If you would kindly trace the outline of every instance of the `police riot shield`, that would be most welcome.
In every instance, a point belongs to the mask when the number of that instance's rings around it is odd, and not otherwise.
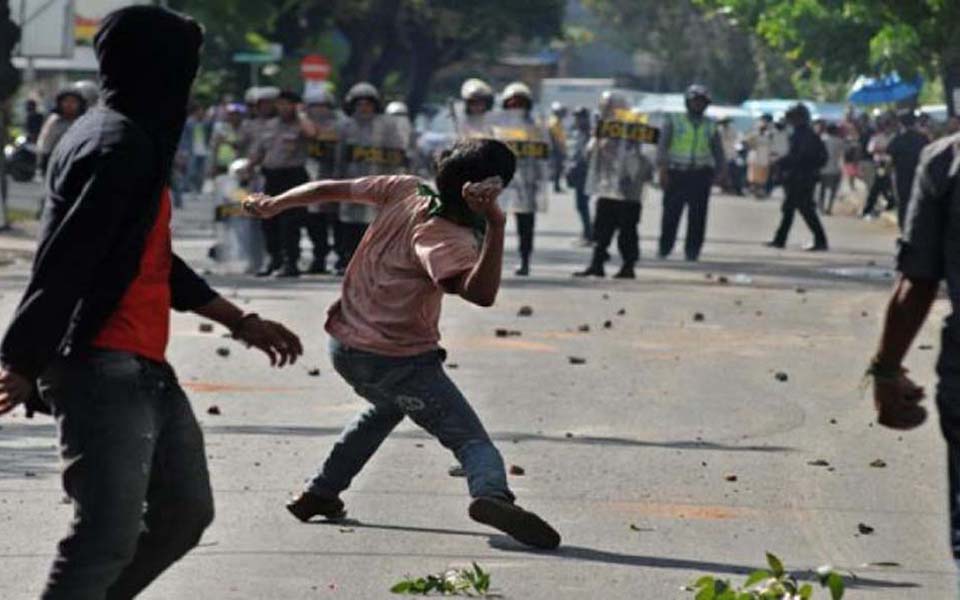
[[[347,121],[341,133],[338,170],[342,178],[351,179],[365,176],[394,174],[405,172],[407,165],[407,141],[397,127],[395,118],[383,115],[377,115],[368,119],[353,118]],[[340,203],[340,219],[347,223],[371,223],[376,215],[376,208],[367,204]]]
[[[654,144],[658,141],[659,130],[647,124],[645,116],[633,112],[627,109],[619,109],[601,117],[596,126],[595,132],[590,144],[590,154],[586,188],[589,194],[597,197],[640,202],[642,198],[643,185],[651,173],[651,165],[641,152],[643,144]]]
[[[315,118],[311,119],[317,130],[317,136],[308,141],[308,151],[309,163],[314,179],[329,179],[335,177],[337,147],[339,139],[339,129],[342,123],[335,112],[323,118]]]
[[[214,185],[217,201],[214,208],[214,226],[216,237],[216,243],[210,250],[209,254],[222,272],[251,274],[257,272],[263,257],[262,229],[259,219],[246,215],[242,209],[242,202],[249,193],[249,182],[246,178],[246,160],[240,158],[232,164],[228,173],[217,176],[214,181]]]
[[[516,171],[512,181],[500,196],[501,205],[507,212],[522,213],[541,212],[546,211],[548,205],[547,182],[549,176],[550,138],[546,128],[524,110],[507,110],[496,114],[491,119],[491,130],[493,137],[509,146],[517,156]]]
[[[448,106],[447,115],[452,121],[455,135],[458,140],[484,138],[493,138],[491,112],[469,115],[466,112],[466,103],[459,101],[451,101]]]

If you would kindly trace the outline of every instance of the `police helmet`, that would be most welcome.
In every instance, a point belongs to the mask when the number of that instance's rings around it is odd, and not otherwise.
[[[80,94],[83,98],[87,108],[93,108],[97,103],[100,96],[100,87],[94,80],[81,80],[74,83],[73,86]]]
[[[551,112],[555,115],[559,116],[563,116],[567,114],[567,109],[565,105],[558,101],[554,101],[551,105]]]
[[[484,102],[487,106],[487,110],[491,109],[493,105],[494,93],[493,89],[483,80],[476,78],[469,78],[462,84],[460,92],[461,99],[465,102],[473,100],[478,100]]]
[[[377,112],[382,112],[382,100],[379,92],[375,86],[367,82],[360,82],[351,87],[347,93],[344,100],[344,110],[349,115],[353,114],[356,102],[362,99],[366,99],[375,103]]]
[[[281,95],[281,91],[278,87],[270,86],[263,87],[257,88],[257,92],[255,98],[255,102],[264,101],[273,101],[278,99]]]
[[[712,102],[712,98],[708,89],[704,86],[700,84],[691,84],[687,89],[685,93],[685,100],[688,102],[696,98],[703,98],[708,104]]]
[[[392,101],[386,106],[385,113],[389,115],[400,116],[409,116],[409,110],[405,102],[399,101]]]
[[[599,103],[599,110],[601,114],[608,115],[617,110],[623,110],[629,108],[629,103],[623,94],[612,90],[606,90],[601,95]]]
[[[513,82],[504,88],[502,95],[502,108],[506,108],[507,102],[512,99],[517,98],[524,100],[527,105],[527,110],[533,107],[533,96],[529,87],[522,82]]]
[[[305,93],[303,98],[305,103],[308,105],[325,105],[333,108],[336,103],[334,96],[325,88],[319,88],[317,89],[312,89]]]

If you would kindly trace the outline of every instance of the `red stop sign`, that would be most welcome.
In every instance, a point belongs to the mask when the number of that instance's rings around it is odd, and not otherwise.
[[[305,80],[313,80],[322,81],[328,79],[331,72],[331,65],[329,60],[324,56],[316,54],[312,54],[304,57],[301,62],[301,74]]]

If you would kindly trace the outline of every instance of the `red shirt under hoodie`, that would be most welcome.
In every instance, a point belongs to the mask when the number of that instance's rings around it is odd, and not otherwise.
[[[96,348],[129,352],[157,362],[166,362],[165,353],[168,342],[171,304],[170,276],[172,265],[172,244],[170,227],[171,213],[171,203],[169,187],[162,192],[157,218],[147,236],[138,274],[128,288],[115,311],[109,318],[92,344]]]

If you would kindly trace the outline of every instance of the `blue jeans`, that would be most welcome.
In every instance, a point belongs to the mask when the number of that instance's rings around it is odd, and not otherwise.
[[[120,352],[94,352],[84,358],[59,359],[38,378],[41,397],[50,406],[58,426],[64,490],[73,502],[74,516],[68,535],[60,542],[42,599],[105,600],[132,598],[195,545],[213,518],[213,503],[201,430],[170,366]]]
[[[467,474],[469,490],[472,497],[496,497],[512,501],[514,497],[508,487],[503,460],[473,409],[444,371],[442,364],[445,355],[442,350],[409,357],[390,357],[353,349],[331,337],[330,349],[333,365],[338,372],[370,405],[345,428],[326,460],[320,472],[308,485],[307,491],[323,496],[336,495],[345,490],[393,429],[407,416],[437,439],[457,457]]]

